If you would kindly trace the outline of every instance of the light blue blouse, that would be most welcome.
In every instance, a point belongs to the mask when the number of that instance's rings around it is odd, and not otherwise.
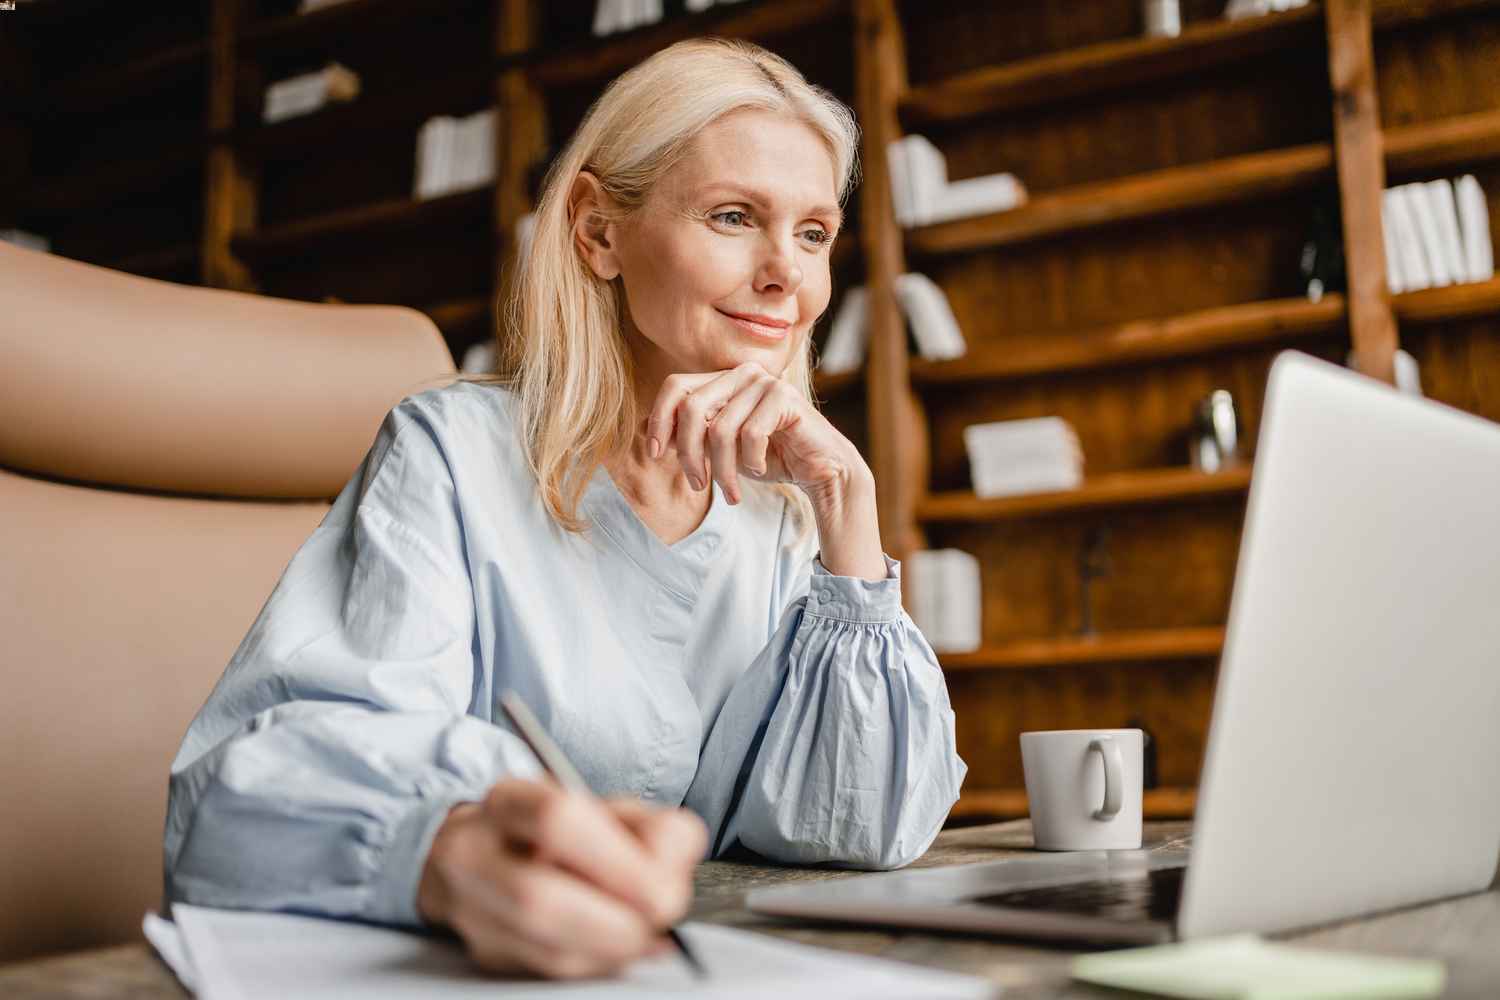
[[[875,582],[829,574],[816,557],[813,526],[799,538],[792,506],[776,491],[748,482],[743,503],[731,506],[715,486],[708,515],[692,534],[668,547],[639,519],[601,466],[589,482],[581,508],[592,527],[580,536],[556,527],[539,500],[513,421],[514,396],[506,389],[460,382],[407,397],[388,413],[363,464],[289,564],[189,731],[172,766],[164,846],[167,899],[228,907],[295,910],[416,925],[415,891],[430,841],[453,804],[478,798],[502,775],[536,776],[537,761],[500,720],[496,697],[507,686],[519,692],[596,791],[690,808],[705,819],[714,855],[738,843],[775,860],[886,869],[909,863],[929,846],[957,795],[966,767],[956,754],[952,712],[936,656],[900,605],[899,565],[887,557],[888,579]]]

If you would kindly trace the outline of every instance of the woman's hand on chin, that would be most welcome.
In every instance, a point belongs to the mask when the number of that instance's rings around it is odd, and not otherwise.
[[[488,971],[571,978],[611,975],[639,957],[660,951],[665,930],[684,916],[692,897],[692,871],[706,850],[706,830],[698,817],[682,809],[655,808],[630,800],[600,800],[566,792],[550,783],[508,778],[493,786],[483,801],[454,806],[437,832],[424,865],[418,892],[418,911],[426,922],[456,931],[476,963]]]
[[[873,479],[857,449],[796,389],[755,362],[747,362],[732,369],[714,372],[673,374],[665,379],[647,421],[648,448],[653,458],[673,448],[692,487],[702,490],[711,479],[719,484],[732,504],[741,501],[740,476],[762,481],[793,483],[805,491],[816,506],[841,500]]]

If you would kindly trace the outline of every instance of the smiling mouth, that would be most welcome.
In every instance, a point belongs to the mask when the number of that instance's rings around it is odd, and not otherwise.
[[[749,315],[729,313],[723,310],[716,310],[749,334],[763,340],[778,341],[785,339],[793,325],[788,321],[776,320],[769,317],[755,318]]]

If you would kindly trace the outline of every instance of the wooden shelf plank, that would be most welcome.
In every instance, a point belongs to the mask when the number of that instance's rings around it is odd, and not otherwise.
[[[22,214],[28,218],[51,218],[77,214],[101,205],[106,205],[127,195],[180,177],[203,166],[206,149],[202,139],[196,138],[157,149],[145,157],[107,161],[84,171],[35,184],[23,199]]]
[[[816,394],[821,400],[853,391],[863,385],[865,375],[864,368],[852,371],[829,374],[815,370],[813,374],[814,388]]]
[[[414,16],[409,0],[348,0],[344,2],[302,13],[295,13],[259,20],[248,26],[241,34],[240,43],[247,52],[262,53],[272,50],[292,50],[343,40],[352,31],[360,31],[382,22],[398,23]],[[432,12],[424,8],[420,16],[430,16]]]
[[[1500,158],[1500,111],[1488,111],[1451,117],[1421,124],[1389,127],[1383,130],[1386,165],[1389,172],[1404,174]]]
[[[254,258],[322,241],[364,234],[379,230],[391,230],[460,219],[483,220],[487,226],[493,198],[493,186],[485,186],[427,200],[399,199],[368,205],[363,205],[236,236],[232,241],[235,253]]]
[[[1082,185],[1040,195],[1013,210],[907,230],[906,246],[910,253],[930,256],[1014,245],[1045,237],[1178,212],[1246,201],[1303,188],[1330,176],[1334,165],[1331,145],[1319,143],[1221,159],[1207,163],[1169,168],[1124,178]]]
[[[472,296],[438,302],[425,307],[421,310],[446,334],[456,331],[461,331],[485,319],[490,315],[491,299],[486,296]]]
[[[1346,315],[1343,296],[1331,293],[1315,304],[1303,298],[1280,299],[1213,308],[1162,319],[1139,320],[1079,333],[1059,332],[1042,345],[1020,349],[1003,343],[980,345],[961,358],[940,362],[912,359],[912,379],[918,385],[937,385],[1013,378],[1111,367],[1126,364],[1190,356],[1300,337],[1331,333],[1340,329]]]
[[[117,104],[126,99],[187,78],[195,71],[207,67],[207,38],[199,38],[166,48],[121,65],[115,65],[75,79],[51,89],[43,88],[37,94],[38,112],[69,113]]]
[[[1218,19],[1191,25],[1174,38],[1127,38],[1072,49],[977,70],[909,91],[898,104],[902,121],[908,128],[935,123],[954,122],[981,115],[1016,110],[1191,73],[1295,45],[1322,40],[1321,8],[1311,5],[1291,11],[1238,20]]]
[[[1003,789],[981,789],[964,790],[950,813],[950,818],[994,817],[1004,819],[1025,818],[1029,813],[1025,788]],[[1185,787],[1165,787],[1145,790],[1143,794],[1143,818],[1159,820],[1192,818],[1196,804],[1196,789]]]
[[[1222,650],[1225,629],[1221,626],[1096,633],[1090,636],[1070,636],[1020,640],[964,653],[939,653],[939,659],[944,671],[1025,669],[1105,663],[1132,663],[1190,659],[1216,658]]]
[[[1472,318],[1500,312],[1500,277],[1488,281],[1456,285],[1405,293],[1392,298],[1393,309],[1400,321],[1415,324]]]
[[[568,48],[535,53],[527,58],[530,74],[536,82],[549,87],[600,82],[642,61],[653,53],[683,39],[708,34],[723,37],[758,39],[811,28],[847,11],[849,0],[763,0],[742,10],[718,6],[698,14],[670,18],[652,26]]]
[[[917,505],[917,520],[926,523],[978,523],[1104,508],[1173,503],[1205,498],[1231,496],[1248,490],[1251,471],[1247,464],[1215,473],[1203,473],[1187,467],[1154,469],[1111,473],[1087,479],[1082,487],[1075,490],[989,498],[981,498],[968,491],[931,493]]]

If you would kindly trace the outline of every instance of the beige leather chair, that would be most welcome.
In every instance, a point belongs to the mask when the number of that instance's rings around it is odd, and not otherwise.
[[[289,561],[366,454],[386,411],[405,395],[452,380],[454,363],[435,327],[422,313],[399,307],[307,304],[140,278],[0,243],[0,961],[137,938],[142,914],[161,901],[162,830],[169,765],[182,736]]]

